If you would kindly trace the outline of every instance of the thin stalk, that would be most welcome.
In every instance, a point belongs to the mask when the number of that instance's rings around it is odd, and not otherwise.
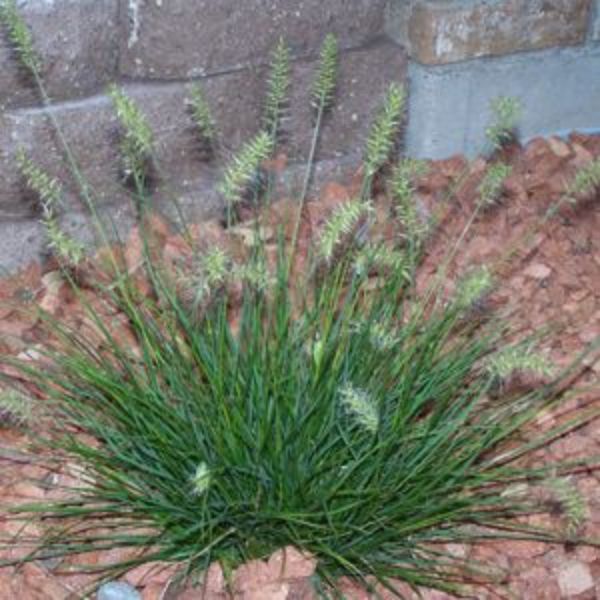
[[[322,122],[326,104],[322,99],[318,109],[315,126],[313,133],[310,151],[302,189],[292,237],[290,252],[290,257],[288,269],[288,273],[290,272],[294,261],[297,248],[297,242],[303,210],[312,177],[314,165],[314,161],[318,144]]]

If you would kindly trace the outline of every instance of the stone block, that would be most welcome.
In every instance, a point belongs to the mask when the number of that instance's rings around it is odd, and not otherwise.
[[[49,95],[54,100],[82,97],[97,91],[115,78],[118,64],[118,0],[26,0],[18,3],[24,19],[32,31],[35,46],[44,63],[43,74]],[[19,64],[9,43],[5,31],[0,31],[0,107],[7,108],[39,104],[39,97],[31,79]]]
[[[361,151],[374,116],[381,105],[383,97],[391,82],[405,83],[407,75],[407,57],[403,49],[391,42],[381,42],[368,48],[344,53],[340,60],[335,104],[324,121],[322,141],[319,146],[318,155],[320,159],[329,159]],[[300,61],[294,66],[292,99],[286,126],[290,133],[290,140],[286,149],[292,161],[302,161],[308,154],[311,142],[314,112],[311,106],[310,92],[317,62],[311,61]]]
[[[25,266],[32,261],[40,259],[44,252],[45,240],[42,226],[34,220],[5,221],[0,218],[0,278]]]
[[[590,37],[593,42],[600,42],[600,0],[593,0],[592,17],[590,31]]]
[[[156,194],[165,197],[165,201],[173,195],[187,194],[195,181],[214,177],[215,166],[207,164],[198,148],[198,144],[185,103],[187,87],[178,83],[166,85],[131,85],[124,88],[126,93],[136,101],[146,116],[154,132],[156,146],[157,182]],[[130,198],[122,183],[119,149],[119,126],[110,101],[106,96],[100,95],[81,100],[54,105],[48,110],[60,126],[85,179],[89,182],[98,205],[121,205],[129,202]],[[76,207],[77,188],[66,166],[61,146],[43,109],[31,108],[5,112],[0,133],[0,174],[4,184],[0,190],[0,211],[14,218],[26,218],[32,216],[32,203],[15,168],[15,153],[20,146],[29,153],[35,162],[61,181],[66,192],[68,207]],[[258,82],[253,74],[236,73],[208,80],[204,89],[220,124],[226,155],[257,131],[260,109],[258,102],[248,101],[246,93],[252,98],[258,98]]]
[[[281,36],[286,39],[297,56],[314,54],[327,32],[337,34],[342,47],[355,47],[367,43],[382,32],[385,0],[167,0],[129,0],[123,2],[121,21],[125,30],[122,35],[121,73],[129,77],[168,79],[178,79],[230,71],[251,64],[264,63],[270,50]]]
[[[423,0],[388,0],[384,16],[384,30],[387,36],[398,44],[408,48],[409,44],[409,27],[410,17],[416,4]]]
[[[90,229],[84,205],[77,197],[77,187],[65,163],[61,145],[53,130],[50,117],[59,124],[84,177],[88,181],[100,212],[126,228],[133,221],[131,196],[122,183],[119,149],[119,126],[108,96],[96,95],[85,99],[54,104],[47,112],[38,107],[10,110],[0,116],[0,176],[4,184],[0,188],[0,221],[29,222],[39,219],[39,207],[16,170],[15,155],[18,148],[23,147],[36,163],[61,182],[66,193],[61,220],[68,231],[87,242],[86,231]],[[156,173],[153,197],[158,208],[172,217],[176,216],[173,200],[177,200],[186,218],[194,222],[219,215],[223,205],[216,189],[223,165],[240,146],[259,130],[265,84],[266,68],[231,73],[203,79],[203,89],[218,124],[221,143],[216,157],[208,163],[199,145],[186,104],[190,84],[164,83],[127,84],[123,90],[138,103],[152,127],[156,143]],[[368,130],[390,81],[405,82],[407,63],[404,51],[391,42],[381,42],[366,49],[342,52],[336,103],[324,121],[323,136],[317,155],[315,184],[327,177],[346,177],[358,164]],[[279,149],[287,154],[289,166],[275,186],[277,196],[293,196],[300,191],[304,170],[302,165],[308,156],[314,120],[310,102],[310,86],[317,64],[315,60],[294,62],[292,94],[288,117],[284,122],[285,140]]]
[[[459,0],[425,0],[414,4],[409,14],[408,35],[412,56],[422,64],[441,64],[461,61],[484,56],[495,56],[548,48],[577,45],[585,41],[588,29],[591,0],[499,0],[492,2],[473,0],[466,2]],[[401,30],[396,37],[403,37]]]
[[[408,153],[419,158],[444,158],[461,152],[473,156],[486,150],[485,130],[491,119],[490,101],[500,96],[510,96],[519,100],[524,109],[518,129],[522,140],[541,135],[565,134],[575,130],[592,132],[600,130],[600,117],[597,108],[600,104],[600,78],[592,78],[589,74],[600,72],[600,47],[585,47],[542,51],[520,55],[469,61],[456,65],[426,66],[412,63],[409,72],[410,86],[409,117],[406,139]]]
[[[215,168],[259,130],[265,83],[263,70],[238,72],[204,79],[203,88],[219,127],[221,140],[220,160],[207,164],[201,152],[185,102],[189,92],[187,84],[130,84],[123,89],[139,104],[153,129],[156,143],[157,171],[158,193],[167,190],[188,194],[191,183],[205,176],[207,180],[214,177]],[[337,101],[324,123],[323,138],[318,157],[330,159],[352,153],[362,146],[374,114],[390,81],[403,82],[406,76],[406,58],[401,49],[391,43],[384,43],[370,49],[344,53],[341,59]],[[109,99],[102,95],[56,105],[49,109],[52,116],[60,125],[84,176],[94,190],[98,204],[119,204],[127,201],[120,179],[120,164],[118,148],[119,127]],[[27,150],[35,161],[63,183],[70,197],[75,195],[76,189],[67,170],[61,148],[43,108],[31,108],[5,112],[0,132],[0,171],[4,184],[0,189],[0,210],[16,219],[32,216],[32,204],[23,193],[23,184],[14,167],[14,156],[19,146]],[[283,148],[291,162],[303,162],[308,154],[314,117],[310,102],[310,83],[315,72],[316,62],[296,62],[293,74],[293,90],[289,116],[285,123],[287,141]]]

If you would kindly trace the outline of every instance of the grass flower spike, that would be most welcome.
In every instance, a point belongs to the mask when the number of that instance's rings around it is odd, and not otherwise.
[[[42,66],[41,61],[34,47],[33,40],[29,29],[21,16],[17,7],[16,0],[0,0],[0,23],[6,28],[11,43],[21,63],[32,75],[37,76]]]
[[[354,263],[354,273],[365,276],[373,269],[387,274],[396,275],[400,274],[408,280],[410,277],[408,266],[407,258],[404,252],[381,245],[376,245],[369,242],[364,245],[357,254]]]
[[[499,201],[503,194],[505,181],[512,174],[512,167],[501,163],[496,163],[488,168],[478,189],[481,203],[487,207],[494,205]]]
[[[73,267],[77,265],[83,260],[85,253],[83,245],[78,242],[64,232],[60,226],[56,214],[63,197],[63,191],[57,180],[52,178],[45,172],[34,164],[24,151],[19,150],[16,157],[17,165],[29,188],[37,194],[40,200],[42,220],[48,239],[49,246],[64,265]]]
[[[246,143],[230,163],[225,172],[222,180],[217,189],[222,194],[228,205],[228,211],[231,211],[233,206],[240,203],[248,189],[255,180],[263,162],[267,160],[273,151],[274,145],[272,136],[267,131],[262,131]],[[230,225],[231,214],[228,219]]]
[[[184,294],[188,304],[194,312],[198,311],[212,296],[216,292],[224,286],[230,276],[231,270],[231,261],[228,255],[219,248],[209,250],[198,259],[191,281],[184,279]]]
[[[144,186],[144,181],[147,175],[148,165],[152,155],[154,144],[153,133],[145,117],[135,102],[120,89],[114,85],[109,88],[109,94],[111,98],[118,118],[122,128],[121,152],[124,165],[124,172],[127,179],[132,179],[140,191]]]
[[[575,537],[579,532],[586,519],[587,511],[587,505],[585,500],[577,489],[575,484],[570,478],[556,477],[547,481],[547,487],[554,496],[560,507],[566,519],[566,532],[569,538]]]
[[[367,139],[364,159],[365,177],[372,178],[388,161],[395,146],[404,114],[406,95],[405,88],[393,82],[390,86],[380,113],[376,118]]]
[[[600,158],[592,161],[578,170],[573,179],[568,185],[566,189],[566,193],[570,202],[574,205],[579,197],[587,197],[600,191]]]
[[[206,493],[210,487],[211,481],[211,473],[206,463],[202,462],[197,467],[192,477],[193,491],[194,495],[200,496]]]
[[[289,264],[293,264],[302,213],[312,178],[314,164],[324,116],[331,108],[333,104],[337,82],[338,58],[338,45],[336,37],[329,33],[325,38],[320,50],[320,57],[316,75],[311,90],[311,104],[316,116],[309,155],[307,160],[303,184],[298,203],[298,207],[292,239]]]
[[[196,83],[191,88],[190,97],[188,102],[191,112],[192,118],[202,141],[206,143],[213,149],[217,139],[217,130],[216,123],[214,119],[209,105],[206,99],[202,88],[200,84]]]
[[[269,272],[264,260],[258,257],[251,259],[243,265],[237,265],[233,273],[233,277],[257,292],[265,293],[273,284],[274,279]]]
[[[516,346],[501,350],[490,359],[488,366],[488,371],[495,377],[501,380],[507,379],[516,372],[529,373],[543,377],[550,377],[554,372],[554,367],[550,361],[544,356],[536,351],[530,346]]]
[[[415,195],[415,180],[427,173],[428,167],[425,162],[404,157],[394,168],[389,183],[390,192],[395,202],[396,213],[404,229],[404,235],[412,254],[417,254],[429,231],[429,225],[419,214],[416,203]]]
[[[398,336],[395,335],[389,323],[385,323],[380,321],[377,321],[370,326],[369,334],[369,338],[374,348],[379,351],[387,352],[393,349],[398,344],[399,340]]]
[[[458,306],[463,309],[467,309],[475,305],[485,297],[491,290],[493,286],[493,279],[491,273],[487,267],[483,266],[476,269],[466,276],[459,285],[457,291],[455,301]]]
[[[277,139],[285,109],[288,102],[288,97],[291,80],[290,79],[290,56],[289,47],[281,37],[272,53],[272,58],[270,68],[270,72],[267,84],[267,93],[266,97],[263,121],[265,130],[271,133],[275,141]]]
[[[379,416],[377,407],[372,397],[365,391],[357,388],[350,384],[346,384],[339,391],[341,405],[353,418],[361,427],[371,434],[376,434],[379,427]]]
[[[326,110],[331,107],[334,98],[337,81],[338,57],[338,45],[336,37],[331,34],[327,34],[320,51],[319,64],[317,74],[312,87],[312,102],[313,106],[318,113]]]
[[[33,401],[15,390],[8,389],[6,390],[0,390],[0,430],[5,426],[9,426],[19,428],[25,428],[31,423],[33,415],[33,411],[32,407]]]
[[[344,204],[336,208],[329,220],[325,224],[318,243],[318,252],[320,257],[327,262],[331,261],[339,245],[351,235],[355,233],[358,226],[363,219],[369,215],[372,210],[371,204],[355,200]]]
[[[521,108],[520,103],[516,99],[508,97],[500,97],[493,100],[491,104],[492,118],[492,122],[485,132],[487,140],[493,150],[498,150],[514,139],[516,127],[521,114]]]

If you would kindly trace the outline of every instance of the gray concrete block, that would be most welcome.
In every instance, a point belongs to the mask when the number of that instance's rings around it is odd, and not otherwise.
[[[465,153],[472,156],[485,149],[485,129],[490,119],[489,101],[499,96],[511,96],[520,100],[523,107],[520,129],[521,138],[526,139],[539,135],[559,134],[573,130],[600,130],[600,78],[593,75],[600,72],[600,47],[583,47],[575,49],[549,50],[515,56],[474,60],[455,65],[434,66],[430,67],[412,63],[409,70],[410,90],[409,123],[407,131],[407,150],[410,155],[423,158],[442,158],[458,153]]]
[[[388,0],[384,18],[384,31],[392,40],[410,50],[409,27],[410,17],[416,4],[422,0]]]
[[[281,36],[288,41],[296,55],[314,54],[326,33],[337,33],[342,47],[354,47],[366,43],[382,32],[385,0],[236,0],[171,0],[167,2],[152,0],[128,0],[122,2],[122,23],[125,30],[122,36],[121,71],[125,76],[164,79],[177,79],[216,73],[265,62],[270,50]]]
[[[54,100],[82,97],[97,91],[115,78],[118,61],[118,0],[21,0],[18,4],[24,19],[32,31],[35,46],[44,63],[43,75],[50,95]],[[0,107],[9,108],[40,103],[38,94],[30,79],[20,66],[7,39],[6,33],[3,29],[0,33]]]
[[[222,139],[222,147],[216,160],[207,163],[200,149],[185,101],[189,93],[188,84],[170,83],[128,84],[124,89],[139,105],[153,129],[156,141],[157,175],[154,196],[156,206],[174,219],[177,214],[172,200],[177,199],[187,219],[197,221],[221,214],[223,203],[215,189],[223,165],[234,152],[259,129],[265,85],[265,69],[244,71],[206,78],[203,82],[205,94],[214,111]],[[360,50],[342,53],[336,103],[324,121],[323,136],[317,156],[316,182],[327,175],[346,174],[356,167],[373,117],[390,82],[404,82],[408,65],[404,52],[393,43],[385,42]],[[29,222],[37,219],[35,198],[27,190],[15,167],[15,154],[18,148],[23,147],[36,163],[61,182],[65,191],[65,201],[60,221],[72,235],[91,244],[90,227],[84,205],[77,198],[77,187],[65,164],[63,152],[45,111],[39,108],[9,110],[0,117],[0,176],[4,184],[0,188],[0,221]],[[112,217],[126,229],[133,221],[131,196],[122,184],[118,147],[119,127],[109,99],[103,95],[53,105],[48,111],[60,126],[85,179],[89,182],[101,213]],[[314,119],[310,103],[310,85],[316,69],[316,61],[294,62],[291,106],[284,126],[287,137],[280,149],[288,155],[290,167],[276,187],[278,196],[292,196],[300,191],[303,172],[302,165],[308,155]]]
[[[319,147],[319,158],[326,159],[337,157],[361,150],[373,119],[391,82],[406,83],[408,65],[406,54],[402,48],[391,42],[381,42],[364,49],[345,53],[341,56],[335,104],[324,122],[322,142]],[[315,72],[316,63],[312,61],[307,62],[301,61],[294,66],[293,92],[288,121],[285,124],[291,133],[291,138],[286,150],[293,161],[302,160],[307,156],[311,142],[313,117],[314,113],[310,100],[310,91]]]
[[[390,81],[403,82],[406,76],[406,59],[403,51],[392,43],[382,43],[370,49],[345,53],[341,60],[336,104],[324,122],[323,139],[319,149],[319,159],[338,157],[355,151],[363,143],[374,114]],[[212,178],[216,164],[207,165],[199,149],[197,138],[185,101],[190,92],[187,85],[177,83],[163,84],[130,84],[123,89],[140,105],[155,134],[158,178],[177,193],[188,193],[188,184],[204,176]],[[96,193],[98,203],[116,205],[127,202],[120,181],[120,162],[118,149],[119,127],[109,99],[105,96],[95,96],[84,100],[59,104],[48,109],[61,127],[84,176]],[[32,208],[15,167],[14,157],[19,146],[28,151],[35,162],[61,181],[71,198],[76,192],[58,141],[43,109],[31,108],[5,112],[0,130],[0,174],[4,184],[0,189],[0,210],[15,218],[25,218],[32,215]],[[259,129],[266,72],[245,71],[204,79],[203,87],[219,127],[224,161]],[[293,73],[293,90],[289,118],[285,124],[288,141],[283,148],[292,162],[304,161],[308,154],[312,133],[313,118],[309,92],[316,65],[315,61],[295,63]]]
[[[45,245],[45,240],[42,226],[36,220],[10,221],[0,221],[0,277],[15,271],[33,261],[38,261],[43,256]]]
[[[590,32],[590,39],[595,42],[600,42],[600,0],[593,0],[592,7],[592,14]]]
[[[119,126],[110,101],[106,96],[101,95],[55,105],[49,109],[60,126],[84,177],[93,189],[98,205],[117,205],[130,202],[123,188],[119,152]],[[176,83],[167,85],[129,85],[124,90],[139,104],[155,134],[158,178],[171,193],[185,193],[192,182],[213,171],[215,167],[207,165],[198,150],[198,144],[185,103],[187,86]],[[61,181],[68,197],[68,205],[74,208],[77,188],[65,164],[64,156],[50,122],[42,109],[32,108],[5,112],[0,130],[0,175],[4,184],[0,189],[0,212],[16,218],[25,218],[32,215],[31,205],[15,167],[15,153],[20,146],[29,153],[35,162]],[[259,99],[260,85],[254,74],[236,73],[208,80],[205,86],[206,94],[220,123],[227,150],[233,150],[258,129],[260,107],[258,101],[250,103],[244,95]]]

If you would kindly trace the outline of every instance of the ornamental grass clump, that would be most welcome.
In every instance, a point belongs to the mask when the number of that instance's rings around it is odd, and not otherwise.
[[[18,543],[30,550],[19,562],[78,556],[95,551],[118,550],[120,558],[114,563],[89,567],[101,582],[153,561],[180,566],[178,578],[192,580],[217,561],[227,575],[245,561],[265,558],[289,544],[316,558],[315,584],[330,597],[340,597],[337,580],[344,575],[372,590],[375,583],[401,595],[397,582],[461,593],[466,585],[491,579],[485,565],[471,564],[447,549],[447,544],[495,540],[563,541],[565,534],[529,525],[524,517],[553,509],[539,494],[513,494],[514,486],[545,489],[548,481],[565,476],[576,463],[529,468],[522,459],[554,438],[590,421],[598,413],[584,410],[573,420],[540,434],[533,426],[541,413],[559,404],[577,364],[551,372],[542,385],[491,396],[512,355],[507,354],[506,324],[502,316],[473,317],[473,307],[494,288],[492,272],[483,266],[464,278],[450,298],[435,281],[425,292],[417,290],[406,235],[382,242],[371,238],[374,207],[370,182],[392,160],[401,115],[395,112],[401,89],[393,85],[369,139],[363,196],[340,205],[298,250],[297,244],[307,187],[298,196],[298,217],[288,238],[282,226],[270,248],[259,236],[246,256],[229,255],[225,248],[212,248],[176,270],[143,243],[143,270],[151,291],[140,299],[133,274],[121,270],[117,259],[109,285],[99,281],[96,288],[111,315],[121,313],[128,338],[108,326],[82,293],[84,312],[101,337],[100,345],[79,327],[45,316],[49,336],[42,355],[45,366],[11,357],[1,358],[42,397],[49,429],[35,430],[36,445],[52,452],[53,461],[78,466],[82,479],[63,488],[59,499],[13,508],[11,518],[40,525],[42,539],[23,532]],[[253,176],[277,141],[265,130],[243,147],[226,171],[220,190],[231,208],[253,187]],[[320,125],[334,99],[337,52],[335,38],[327,37],[314,87],[315,137],[304,180],[309,181]],[[569,542],[582,542],[576,531],[584,514],[572,501]],[[396,193],[406,211],[415,200],[410,181]],[[567,496],[555,485],[558,501],[567,506]],[[296,259],[303,259],[305,268],[295,272]]]

